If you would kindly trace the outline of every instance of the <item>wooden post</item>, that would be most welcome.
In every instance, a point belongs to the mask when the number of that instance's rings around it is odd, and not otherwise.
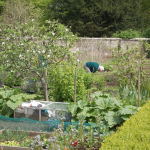
[[[39,121],[41,121],[41,109],[39,109]]]

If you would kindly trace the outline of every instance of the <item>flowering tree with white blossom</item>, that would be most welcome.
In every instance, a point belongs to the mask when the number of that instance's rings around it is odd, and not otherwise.
[[[40,80],[43,88],[45,99],[46,100],[48,100],[48,87],[47,76],[48,72],[47,71],[49,67],[50,68],[52,64],[57,64],[67,57],[70,53],[70,49],[77,38],[77,37],[70,32],[70,30],[63,25],[58,23],[57,21],[46,21],[44,26],[43,24],[41,27],[39,23],[32,20],[31,22],[22,24],[16,24],[16,26],[7,25],[1,24],[0,27],[0,58],[1,56],[0,62],[6,70],[12,71],[12,72],[16,71],[20,73],[21,74],[29,74],[36,75]]]

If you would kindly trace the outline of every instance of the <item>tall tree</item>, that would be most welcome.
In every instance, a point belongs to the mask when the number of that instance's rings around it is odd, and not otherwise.
[[[56,19],[68,26],[71,26],[73,33],[77,33],[81,36],[88,36],[92,37],[109,36],[114,32],[118,30],[123,30],[129,28],[135,29],[140,27],[141,24],[144,23],[141,17],[143,4],[143,0],[136,0],[138,1],[132,0],[121,1],[119,0],[67,0],[52,0],[52,1],[49,6],[49,17]]]

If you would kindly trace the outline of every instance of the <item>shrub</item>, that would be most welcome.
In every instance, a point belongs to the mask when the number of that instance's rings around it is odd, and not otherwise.
[[[150,125],[149,127],[150,119],[150,102],[149,102],[143,106],[140,110],[139,112],[138,112],[128,120],[125,122],[123,126],[121,126],[117,132],[107,137],[106,138],[102,144],[102,146],[100,150],[132,150],[130,149],[139,150],[148,150],[150,146],[149,140],[150,138]]]
[[[119,31],[117,32],[112,35],[112,37],[114,37],[126,39],[138,38],[141,37],[141,33],[138,31],[131,29],[127,29],[129,30]]]
[[[76,83],[76,95],[77,99],[84,99],[82,98],[86,95],[86,91],[83,78],[84,77],[84,73],[83,75],[82,70],[80,70],[73,65],[69,64],[61,64],[52,69],[50,74],[49,76],[49,80],[50,96],[54,98],[55,101],[74,101],[75,91],[75,81]],[[75,71],[76,69],[77,74],[75,79]]]

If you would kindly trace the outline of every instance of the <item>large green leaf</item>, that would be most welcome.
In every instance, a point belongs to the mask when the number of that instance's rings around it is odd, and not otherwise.
[[[78,107],[78,105],[77,104],[71,103],[69,107],[69,110],[73,116],[76,115]]]
[[[122,104],[117,100],[114,98],[101,98],[103,97],[96,99],[95,102],[97,106],[98,104],[98,108],[102,110],[106,110],[111,109],[111,110],[115,109],[115,110],[120,108]]]
[[[5,99],[10,97],[10,96],[14,94],[14,90],[4,90],[0,91],[0,98]]]
[[[130,114],[131,115],[135,113],[136,111],[137,113],[137,107],[131,105],[127,105],[129,106],[126,106],[120,109],[119,112],[121,115],[125,115],[128,114],[126,115]]]
[[[121,117],[119,116],[117,112],[109,111],[107,112],[109,113],[106,113],[105,117],[104,117],[110,128],[111,128],[116,125],[121,123],[122,121]]]
[[[83,100],[79,100],[77,103],[78,107],[82,109],[88,104],[88,102]]]
[[[128,120],[130,116],[136,113],[138,109],[137,107],[130,105],[129,106],[125,106],[125,107],[120,109],[118,112],[119,113],[120,113],[122,119],[124,120]]]
[[[20,101],[16,101],[16,102],[9,101],[7,102],[7,106],[13,110],[14,110],[22,103],[21,99]]]

